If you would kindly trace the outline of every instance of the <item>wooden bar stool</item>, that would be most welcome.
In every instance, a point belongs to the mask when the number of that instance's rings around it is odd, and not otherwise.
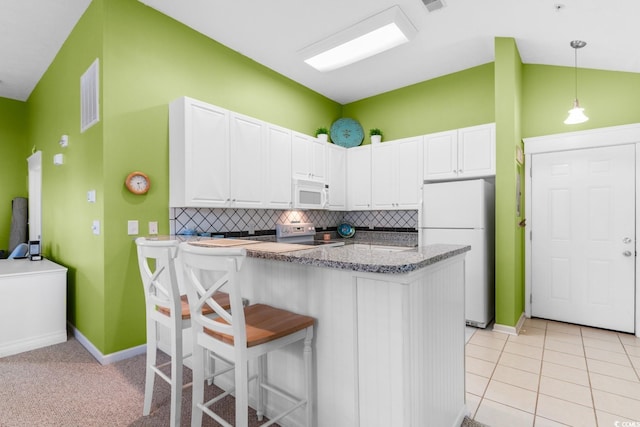
[[[178,241],[162,240],[149,240],[142,237],[136,239],[138,262],[144,290],[146,309],[146,332],[147,338],[145,391],[143,415],[149,415],[152,402],[155,374],[166,381],[171,387],[170,427],[180,426],[182,393],[183,388],[188,387],[191,383],[183,384],[183,361],[192,354],[183,354],[183,330],[191,328],[190,313],[186,295],[181,297],[175,263],[179,245]],[[166,327],[170,335],[170,349],[168,354],[171,358],[170,362],[157,365],[156,359],[157,349],[164,351],[159,345],[159,326]],[[222,309],[230,309],[229,295],[219,291],[213,298]],[[166,375],[161,369],[171,364],[171,375]],[[213,315],[213,310],[207,308],[203,314]]]
[[[248,382],[255,379],[257,383],[257,420],[262,421],[264,413],[264,391],[270,391],[291,402],[291,406],[280,414],[274,415],[264,426],[271,425],[300,407],[304,407],[307,426],[312,426],[312,342],[315,319],[263,304],[256,304],[243,307],[237,275],[246,256],[245,248],[218,248],[193,246],[185,242],[180,244],[180,259],[184,274],[184,285],[186,289],[191,313],[194,349],[193,354],[193,381],[192,426],[201,426],[203,412],[224,426],[231,427],[230,423],[212,410],[210,406],[231,393],[235,393],[235,418],[237,427],[248,427]],[[303,357],[305,369],[305,397],[295,397],[265,382],[264,368],[267,362],[266,354],[298,341],[304,341]],[[234,387],[204,403],[204,386],[205,376],[204,357],[206,349],[234,367]],[[227,311],[211,297],[224,286],[230,297],[231,311]],[[218,280],[210,285],[203,284],[200,279],[207,272],[217,274]],[[248,360],[257,359],[257,375],[248,378]],[[212,319],[202,314],[206,307],[212,308],[219,317]]]

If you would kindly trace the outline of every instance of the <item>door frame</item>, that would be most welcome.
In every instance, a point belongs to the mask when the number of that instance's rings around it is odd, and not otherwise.
[[[531,318],[531,295],[532,289],[531,270],[532,250],[530,237],[535,227],[531,220],[532,216],[532,208],[531,190],[532,182],[531,171],[532,155],[545,153],[629,144],[636,144],[636,247],[638,247],[638,228],[640,228],[640,123],[632,124],[542,136],[523,139],[525,155],[525,211],[526,215],[525,242],[525,314],[526,318]],[[635,335],[640,338],[640,289],[639,285],[640,267],[639,257],[636,255],[635,264],[636,271],[635,288]]]

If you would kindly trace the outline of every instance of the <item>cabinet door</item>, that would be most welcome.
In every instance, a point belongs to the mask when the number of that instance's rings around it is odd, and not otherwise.
[[[396,204],[395,209],[418,209],[420,200],[420,189],[422,182],[422,156],[423,141],[421,136],[414,138],[408,138],[397,142],[396,153],[397,151],[397,187],[395,201]]]
[[[265,207],[277,209],[290,209],[292,198],[292,168],[291,131],[272,125],[267,125],[266,144],[266,151],[265,155],[266,163],[265,167],[266,171],[265,188]]]
[[[292,132],[292,173],[294,177],[302,179],[311,179],[312,171],[311,144],[309,140],[310,136],[296,132]]]
[[[313,180],[324,181],[326,177],[326,170],[325,147],[326,143],[320,141],[313,137],[296,132],[292,132],[292,172],[294,177],[302,179],[309,179]]]
[[[264,195],[263,167],[264,163],[263,151],[266,125],[259,120],[233,113],[231,117],[230,148],[230,185],[231,207],[256,208],[262,207],[262,199]]]
[[[175,207],[223,207],[227,205],[229,197],[229,111],[189,98],[184,97],[170,103],[170,206]]]
[[[312,179],[322,181],[326,181],[326,147],[328,143],[321,141],[316,138],[311,138],[311,154],[312,160],[311,169]]]
[[[326,144],[327,164],[326,172],[327,181],[329,188],[329,201],[328,206],[329,210],[346,210],[346,165],[347,149],[333,144]]]
[[[456,130],[426,135],[424,137],[424,170],[423,172],[424,180],[432,180],[453,179],[457,178],[458,161],[457,144],[458,135]]]
[[[495,170],[496,147],[495,136],[495,123],[477,126],[467,128],[459,129],[458,134],[458,161],[459,177],[464,178],[487,176],[495,176]]]
[[[347,205],[349,210],[371,210],[371,145],[356,147],[347,149]]]
[[[372,146],[371,153],[372,158],[371,167],[371,196],[373,209],[391,209],[395,208],[397,196],[398,182],[398,155],[397,144],[393,142],[386,142],[383,144],[377,144]]]

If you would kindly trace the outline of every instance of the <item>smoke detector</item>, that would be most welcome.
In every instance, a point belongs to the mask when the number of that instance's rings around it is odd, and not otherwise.
[[[422,0],[428,11],[431,12],[438,10],[444,7],[445,5],[443,0]]]

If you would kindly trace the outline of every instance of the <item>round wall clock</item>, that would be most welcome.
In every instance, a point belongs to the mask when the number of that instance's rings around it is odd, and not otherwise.
[[[330,132],[332,141],[336,144],[348,148],[358,146],[362,143],[364,136],[363,129],[359,122],[350,118],[342,118],[337,120],[332,124]]]
[[[144,194],[148,192],[150,188],[150,179],[144,172],[134,171],[129,174],[125,180],[125,185],[128,190],[133,193],[139,195]]]

